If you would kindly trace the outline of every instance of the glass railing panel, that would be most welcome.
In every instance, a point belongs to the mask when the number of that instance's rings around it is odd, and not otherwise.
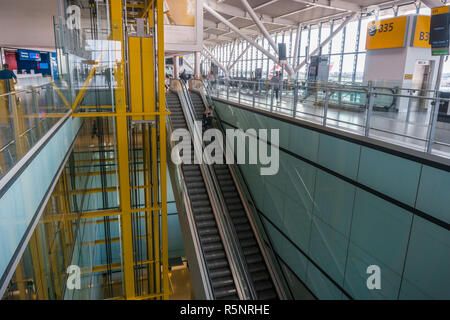
[[[24,87],[15,89],[13,83],[5,80],[0,80],[0,178],[3,176],[57,123],[69,110],[60,97],[58,93],[58,88],[50,83],[39,86]]]

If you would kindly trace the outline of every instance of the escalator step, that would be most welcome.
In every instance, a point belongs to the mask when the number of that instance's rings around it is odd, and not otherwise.
[[[263,262],[263,259],[261,255],[259,254],[256,254],[248,256],[245,257],[248,265],[252,264],[259,263]]]
[[[223,245],[220,243],[210,243],[212,244],[207,244],[203,246],[204,252],[214,251],[219,250],[224,250]]]
[[[217,228],[213,227],[209,227],[203,228],[198,227],[198,233],[201,237],[206,236],[218,235],[218,231]]]
[[[267,280],[263,280],[259,281],[255,281],[255,288],[258,292],[263,291],[270,289],[273,289],[273,285],[271,281]]]
[[[217,250],[215,251],[211,251],[205,254],[205,259],[210,260],[221,259],[225,259],[226,257],[225,251],[221,250]]]
[[[195,215],[199,214],[212,213],[212,211],[211,207],[207,206],[205,207],[198,207],[193,208]],[[192,206],[194,207],[194,205]]]
[[[253,264],[248,266],[248,269],[251,274],[262,271],[266,271],[267,270],[265,265],[263,264]]]
[[[195,208],[206,207],[210,207],[210,203],[209,200],[196,200],[194,201],[190,201],[192,202],[192,206]]]
[[[242,210],[233,210],[229,209],[229,213],[230,215],[233,219],[236,218],[245,217],[245,212]]]
[[[225,259],[220,259],[216,260],[208,261],[207,263],[210,269],[220,269],[226,267],[228,267],[228,261]]]
[[[216,222],[214,220],[208,219],[210,220],[198,221],[197,222],[197,228],[203,228],[214,227],[216,226]]]
[[[251,277],[254,282],[256,282],[264,280],[270,280],[270,276],[268,272],[264,271],[260,271],[252,274]]]
[[[236,232],[240,233],[241,232],[245,232],[251,230],[251,228],[249,224],[238,224],[240,225],[235,225],[235,228]]]
[[[260,252],[259,248],[257,247],[259,246],[252,246],[248,247],[242,249],[244,250],[242,250],[245,256],[247,256],[255,254],[259,254]]]
[[[217,235],[211,235],[209,236],[205,236],[201,238],[201,240],[202,244],[219,243],[221,243],[221,238]]]
[[[186,181],[186,184],[189,189],[193,188],[194,189],[204,187],[204,185],[205,185],[203,181],[196,181],[192,182],[190,181]]]
[[[239,198],[239,194],[235,191],[230,191],[232,192],[223,192],[223,196],[225,199],[232,198]]]
[[[190,194],[207,194],[205,189],[204,187],[202,188],[196,187],[198,188],[189,188],[189,190],[188,190]]]
[[[242,232],[238,233],[238,236],[239,240],[254,239],[252,232],[246,231],[247,232]]]
[[[229,285],[234,285],[234,281],[232,277],[230,276],[225,276],[227,277],[213,279],[215,280],[213,282],[213,287],[214,289],[218,289],[224,287],[231,286]]]
[[[225,300],[232,299],[236,299],[237,297],[237,295],[236,290],[234,286],[228,286],[226,287],[218,289],[220,290],[215,290],[214,294],[216,299],[227,299]]]
[[[190,197],[191,201],[198,201],[207,200],[209,199],[207,194],[195,194],[197,195],[193,195]]]
[[[198,222],[196,223],[203,221],[211,220],[215,221],[213,213],[206,213],[202,214],[199,214],[195,215],[195,220]]]
[[[236,225],[242,224],[246,224],[250,222],[248,221],[247,217],[239,217],[241,218],[237,218],[233,219],[233,223]]]
[[[211,271],[210,274],[210,278],[213,279],[219,278],[227,276],[232,276],[232,274],[229,268],[218,268],[216,269]]]
[[[258,292],[258,299],[261,300],[274,300],[278,298],[277,295],[276,291],[273,289],[268,289],[270,290],[261,291],[263,292]]]

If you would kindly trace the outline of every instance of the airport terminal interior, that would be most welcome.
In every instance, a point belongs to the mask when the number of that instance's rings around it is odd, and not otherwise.
[[[450,70],[449,51],[450,3],[439,0],[0,0],[0,300],[450,300]]]

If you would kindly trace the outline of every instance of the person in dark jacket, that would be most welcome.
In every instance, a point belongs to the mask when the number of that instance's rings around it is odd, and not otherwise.
[[[8,80],[12,79],[14,84],[18,83],[17,82],[17,77],[14,72],[13,72],[9,70],[9,65],[7,64],[3,64],[3,68],[0,72],[0,80]]]
[[[212,119],[213,119],[211,110],[209,110],[208,108],[204,110],[202,122],[203,126],[203,131],[205,131],[211,127],[212,125]]]

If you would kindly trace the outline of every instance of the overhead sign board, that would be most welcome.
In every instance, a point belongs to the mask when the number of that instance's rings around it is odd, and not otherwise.
[[[19,55],[19,59],[23,61],[41,61],[41,59],[40,52],[19,49],[18,53]]]
[[[403,16],[390,19],[386,19],[372,22],[368,24],[367,30],[366,45],[366,50],[383,49],[396,48],[400,48],[405,47],[406,41],[407,30],[408,22],[409,21],[407,16]]]
[[[449,49],[450,35],[449,31],[450,15],[450,7],[446,6],[436,8],[432,9],[432,13],[430,25],[430,42],[432,50],[432,55],[449,55]]]
[[[431,17],[429,16],[415,16],[414,19],[414,26],[412,36],[412,41],[411,46],[415,47],[430,48],[431,48],[430,39],[430,29]]]

